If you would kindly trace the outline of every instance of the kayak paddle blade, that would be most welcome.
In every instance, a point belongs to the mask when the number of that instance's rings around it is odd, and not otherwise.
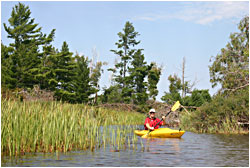
[[[171,109],[171,111],[173,111],[177,110],[180,106],[180,102],[178,100],[173,106]]]

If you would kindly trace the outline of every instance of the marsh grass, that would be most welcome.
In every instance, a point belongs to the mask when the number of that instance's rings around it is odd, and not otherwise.
[[[73,150],[89,150],[93,151],[103,145],[104,149],[107,145],[112,145],[115,149],[119,150],[128,146],[132,143],[134,147],[137,142],[137,137],[131,135],[133,132],[134,127],[126,127],[132,125],[143,124],[144,119],[144,115],[139,113],[134,112],[116,111],[107,109],[97,108],[80,104],[75,105],[58,102],[22,102],[10,100],[1,100],[1,149],[2,155],[14,156],[24,154],[27,152],[65,152]]]

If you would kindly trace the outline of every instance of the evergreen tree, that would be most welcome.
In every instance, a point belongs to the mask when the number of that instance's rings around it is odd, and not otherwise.
[[[47,38],[45,34],[44,36],[45,44],[43,45],[43,49],[41,54],[40,55],[40,59],[41,61],[39,65],[35,70],[37,71],[37,75],[36,73],[35,78],[39,81],[39,85],[41,89],[55,90],[56,84],[56,82],[53,83],[52,81],[56,81],[55,76],[56,76],[54,71],[55,69],[56,60],[53,59],[53,55],[54,56],[58,53],[54,47],[50,44],[53,40],[54,39],[55,29],[53,29],[50,35]]]
[[[134,47],[140,43],[140,41],[136,41],[136,37],[140,34],[136,32],[131,22],[126,22],[123,32],[119,32],[118,35],[120,39],[119,39],[117,43],[115,43],[117,46],[118,50],[112,50],[110,51],[117,55],[121,58],[121,62],[116,63],[114,69],[108,69],[116,74],[117,70],[119,73],[114,77],[121,90],[122,97],[124,98],[123,102],[130,102],[130,98],[132,95],[133,90],[130,85],[131,81],[131,79],[128,75],[128,71],[131,61],[132,57],[136,51]]]
[[[141,52],[142,50],[140,49],[135,52],[135,53],[132,57],[131,68],[129,68],[130,76],[132,83],[132,89],[134,93],[133,94],[132,99],[135,104],[144,104],[148,99],[148,94],[146,93],[147,89],[147,84],[145,81],[145,79],[148,74],[148,66],[145,64],[147,64],[144,60],[144,56]]]
[[[209,89],[203,90],[194,89],[192,92],[191,96],[187,96],[183,98],[183,104],[181,105],[188,106],[192,106],[199,107],[203,105],[203,104],[207,102],[211,102],[212,99],[209,93]]]
[[[148,68],[149,69],[148,74],[148,86],[149,96],[151,99],[152,97],[154,101],[157,98],[155,98],[158,94],[157,85],[160,79],[161,72],[162,68],[158,67],[157,67],[156,63],[151,63]]]
[[[57,85],[55,94],[58,100],[66,101],[70,101],[74,99],[73,96],[75,95],[74,91],[73,80],[74,76],[76,75],[74,70],[76,66],[76,63],[74,62],[74,58],[72,57],[73,53],[69,52],[68,44],[64,41],[62,47],[61,51],[57,54],[55,56],[56,69],[55,70]]]
[[[90,74],[90,69],[88,66],[89,62],[87,58],[87,57],[77,55],[76,57],[77,63],[75,70],[76,75],[74,79],[75,97],[75,102],[80,103],[87,103],[91,94],[95,93],[95,89],[91,86],[90,81],[91,83]]]
[[[14,75],[12,71],[13,65],[13,63],[11,57],[13,53],[13,49],[12,47],[8,47],[4,45],[1,42],[1,86],[5,88],[14,89],[15,87],[16,79],[12,77],[14,76]]]
[[[169,82],[170,80],[169,93],[166,93],[165,91],[165,95],[160,99],[162,100],[166,102],[166,103],[173,104],[174,102],[179,100],[180,101],[182,100],[181,97],[180,93],[179,93],[182,88],[181,85],[182,87],[181,83],[181,79],[177,77],[177,75],[172,76],[171,74],[168,78]]]
[[[41,27],[37,28],[38,24],[35,24],[33,19],[30,18],[31,12],[28,6],[21,3],[19,3],[13,8],[10,19],[8,20],[10,25],[9,28],[4,22],[4,28],[8,34],[8,38],[14,39],[14,43],[11,43],[10,46],[13,47],[14,51],[11,57],[12,61],[12,66],[13,77],[15,80],[14,86],[22,88],[25,87],[33,88],[33,84],[38,84],[38,80],[34,78],[37,72],[37,68],[41,62],[40,61],[39,46],[42,46],[45,42],[46,37],[41,32]]]
[[[110,88],[106,88],[102,89],[104,90],[104,92],[102,96],[102,103],[113,103],[122,102],[123,99],[121,95],[121,90],[119,86],[120,85],[116,85],[112,86],[108,87]]]

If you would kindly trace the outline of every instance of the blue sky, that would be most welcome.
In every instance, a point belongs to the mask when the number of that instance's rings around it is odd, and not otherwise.
[[[175,73],[181,78],[181,65],[184,56],[186,60],[186,81],[195,82],[194,88],[201,89],[208,89],[212,96],[219,88],[211,88],[211,86],[208,66],[212,64],[209,61],[211,57],[220,53],[220,49],[226,46],[229,41],[230,33],[238,32],[237,25],[244,16],[249,14],[249,1],[191,1],[160,1],[156,2],[150,1],[97,1],[93,2],[89,1],[76,1],[72,2],[68,1],[21,1],[25,4],[28,5],[31,11],[31,18],[35,18],[35,22],[42,28],[42,32],[48,34],[52,29],[56,29],[55,38],[53,45],[57,48],[61,48],[63,41],[67,42],[71,52],[80,54],[92,58],[94,51],[97,53],[99,61],[105,61],[109,63],[104,67],[105,71],[102,75],[100,84],[101,88],[110,85],[110,81],[111,73],[106,70],[114,66],[114,61],[119,58],[109,51],[116,48],[115,44],[118,40],[117,33],[123,30],[126,21],[132,22],[135,29],[141,35],[136,39],[142,41],[138,47],[144,49],[144,55],[148,63],[154,62],[163,67],[161,78],[158,85],[159,94],[156,99],[158,100],[168,91],[169,85],[168,76]],[[6,45],[12,41],[7,39],[7,35],[3,27],[3,23],[8,23],[12,9],[18,1],[1,1],[1,40]]]

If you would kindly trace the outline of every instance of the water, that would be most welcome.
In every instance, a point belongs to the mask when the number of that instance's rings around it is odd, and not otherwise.
[[[45,154],[41,153],[31,154],[27,154],[19,158],[2,157],[1,166],[27,166],[42,167],[47,166],[51,167],[55,166],[58,167],[62,166],[75,167],[132,167],[178,167],[205,167],[203,166],[212,167],[223,167],[227,166],[232,167],[249,167],[249,135],[229,135],[207,134],[199,134],[188,132],[186,132],[181,139],[175,138],[176,139],[164,138],[138,139],[137,149],[130,148],[119,150],[121,151],[115,151],[110,147],[98,149],[94,152],[86,151],[75,151],[66,153],[52,154]],[[143,144],[143,148],[141,145],[141,139]]]

